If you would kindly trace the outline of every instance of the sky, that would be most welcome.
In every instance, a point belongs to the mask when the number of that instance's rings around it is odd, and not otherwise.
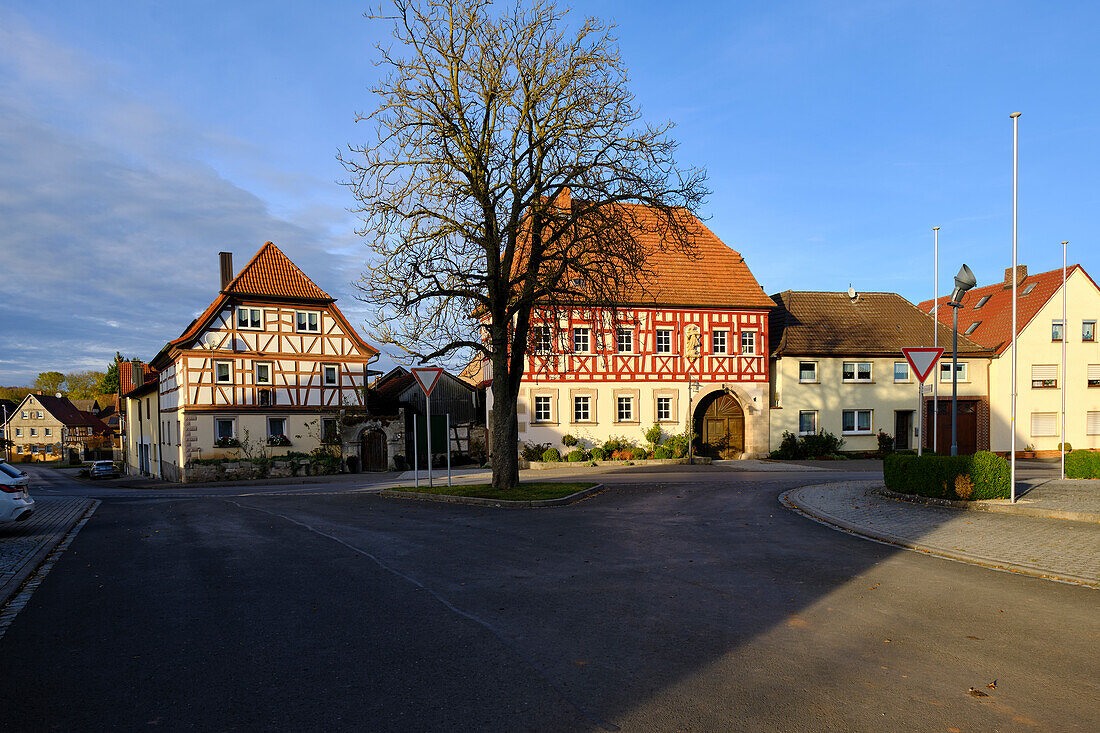
[[[1099,274],[1100,96],[1099,4],[1091,2],[962,2],[869,0],[861,2],[629,2],[576,0],[572,12],[612,21],[645,120],[674,123],[680,164],[706,168],[711,195],[702,210],[708,225],[725,243],[742,253],[763,289],[894,291],[917,303],[933,296],[933,226],[940,226],[939,291],[945,295],[960,264],[969,264],[981,285],[1001,280],[1012,259],[1012,112],[1019,112],[1019,261],[1033,273],[1061,267],[1061,240],[1069,240],[1069,260]],[[386,24],[364,19],[365,2],[64,2],[0,2],[0,385],[25,385],[40,371],[103,370],[116,352],[149,360],[217,295],[219,250],[233,251],[238,269],[269,239],[337,300],[352,323],[361,324],[367,312],[355,296],[367,255],[336,153],[350,143],[367,142],[370,130],[353,122],[355,113],[373,108],[367,89],[378,74],[376,43],[389,37]]]

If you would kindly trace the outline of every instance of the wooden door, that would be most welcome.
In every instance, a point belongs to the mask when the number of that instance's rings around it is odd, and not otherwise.
[[[385,471],[388,467],[388,462],[386,437],[384,432],[378,429],[364,432],[361,437],[361,449],[360,453],[364,471]]]
[[[957,436],[957,450],[959,455],[970,455],[977,451],[977,412],[978,402],[974,400],[959,400],[958,405],[958,412],[956,424]],[[951,449],[951,399],[940,400],[937,424],[937,452],[942,455],[950,455]],[[928,425],[932,425],[933,415],[932,402],[927,403]],[[931,449],[932,438],[930,429],[923,442],[926,449]]]
[[[707,408],[703,420],[703,428],[701,438],[705,454],[717,458],[737,458],[744,450],[744,414],[740,405],[733,396],[726,394],[713,401]]]
[[[913,425],[913,411],[902,410],[895,412],[895,450],[908,450],[910,447],[910,438]]]

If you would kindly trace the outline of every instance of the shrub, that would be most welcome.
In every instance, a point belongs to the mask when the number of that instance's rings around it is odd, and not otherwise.
[[[805,447],[804,451],[806,456],[812,458],[835,455],[839,453],[846,441],[822,429],[819,433],[803,436],[800,441]]]
[[[524,443],[521,449],[521,457],[526,460],[533,461],[537,461],[541,460],[544,453],[553,446],[549,443],[536,444],[530,443]]]
[[[659,459],[668,459],[672,458],[672,452],[668,448],[664,446],[659,446],[654,452],[654,458]]]
[[[629,450],[633,448],[635,444],[634,442],[623,437],[612,436],[602,446],[605,452],[609,454],[622,450]]]
[[[663,430],[659,424],[655,423],[653,426],[644,432],[644,436],[646,440],[651,446],[655,447],[661,444],[663,435]]]
[[[611,458],[614,460],[631,460],[633,457],[633,449],[628,448],[625,448],[612,451]]]
[[[562,445],[566,447],[572,447],[578,445],[578,439],[574,436],[570,434],[566,434],[562,436],[561,441]]]
[[[588,460],[588,456],[585,450],[577,449],[572,451],[568,454],[567,459],[570,462],[582,462]]]
[[[599,461],[606,460],[607,454],[605,450],[601,447],[594,447],[590,452],[591,458],[595,461]]]
[[[688,454],[689,438],[687,434],[683,434],[670,436],[665,442],[663,447],[670,451],[673,458],[680,458],[684,457]]]
[[[541,460],[547,462],[557,462],[561,460],[561,453],[555,448],[547,448],[540,456]]]
[[[798,437],[789,431],[784,431],[778,448],[770,453],[770,457],[776,459],[799,459],[805,457],[805,444],[799,441]]]
[[[1075,450],[1065,455],[1065,474],[1067,478],[1079,479],[1084,478],[1100,478],[1100,453],[1084,450]]]
[[[884,455],[893,452],[895,442],[894,437],[883,431],[879,430],[877,437],[878,450],[879,454]]]
[[[1064,445],[1064,449],[1066,453],[1072,452],[1073,449],[1070,443],[1066,442]],[[1063,444],[1059,443],[1057,450],[1062,451],[1063,449]]]
[[[883,469],[886,486],[893,491],[946,499],[973,499],[1008,498],[1010,490],[1010,469],[1007,461],[991,453],[982,451],[970,456],[948,456],[891,454],[885,457]]]
[[[640,447],[636,447],[631,450],[633,460],[641,460],[646,458],[649,452],[645,449]]]

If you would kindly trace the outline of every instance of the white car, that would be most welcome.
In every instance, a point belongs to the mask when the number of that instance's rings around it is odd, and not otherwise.
[[[24,472],[0,458],[0,521],[20,521],[28,518],[34,513],[34,500],[28,495],[29,481],[29,476]]]

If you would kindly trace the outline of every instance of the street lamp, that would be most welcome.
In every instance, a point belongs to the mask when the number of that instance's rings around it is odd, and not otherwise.
[[[957,362],[958,340],[958,309],[962,307],[961,301],[964,294],[976,285],[976,278],[968,266],[963,264],[959,272],[955,277],[955,287],[951,294],[949,305],[953,310],[953,344],[952,367],[952,407],[951,430],[951,456],[957,455]]]

